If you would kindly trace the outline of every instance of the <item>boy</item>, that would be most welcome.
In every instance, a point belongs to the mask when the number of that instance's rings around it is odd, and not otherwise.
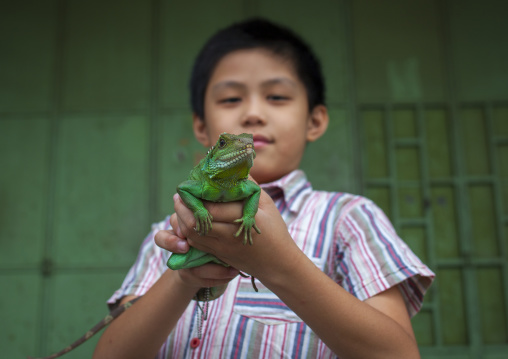
[[[257,156],[250,174],[263,188],[255,221],[263,234],[253,233],[253,246],[245,245],[233,235],[239,225],[232,222],[241,216],[242,203],[208,203],[207,207],[214,218],[213,228],[207,236],[199,236],[194,229],[195,221],[192,212],[175,196],[175,214],[155,226],[143,244],[138,257],[122,286],[108,302],[113,305],[144,295],[136,304],[110,325],[98,343],[94,358],[152,358],[158,354],[158,358],[217,357],[271,357],[418,358],[419,354],[409,317],[418,311],[433,274],[397,236],[387,218],[372,202],[360,196],[314,191],[298,168],[307,142],[315,141],[327,130],[328,116],[324,101],[324,88],[319,64],[305,44],[289,31],[263,20],[251,20],[224,29],[209,40],[196,60],[191,80],[191,101],[194,114],[193,126],[196,139],[207,147],[215,143],[220,133],[252,133]],[[214,264],[177,271],[168,270],[165,265],[170,252],[186,253],[190,245],[212,254],[232,266],[228,268]],[[191,299],[200,288],[229,284],[223,295],[209,304],[208,320],[202,322],[197,303]],[[260,291],[254,293],[249,279],[238,277],[239,270],[255,277]],[[197,333],[202,333],[201,341],[196,339]]]

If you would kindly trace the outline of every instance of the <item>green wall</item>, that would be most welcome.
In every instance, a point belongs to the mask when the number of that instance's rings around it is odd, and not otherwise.
[[[187,79],[193,58],[207,36],[220,27],[253,15],[262,15],[292,27],[311,43],[322,60],[328,87],[327,98],[332,121],[325,138],[309,146],[303,165],[316,188],[367,194],[383,207],[409,246],[439,274],[422,311],[413,322],[424,358],[502,358],[508,350],[508,46],[507,3],[502,1],[420,0],[415,1],[319,0],[118,1],[36,0],[0,3],[0,289],[0,346],[3,357],[13,358],[53,352],[73,341],[106,313],[105,300],[121,283],[151,225],[172,211],[173,188],[186,176],[196,158],[204,151],[193,138],[188,104]],[[66,357],[90,358],[96,339]]]

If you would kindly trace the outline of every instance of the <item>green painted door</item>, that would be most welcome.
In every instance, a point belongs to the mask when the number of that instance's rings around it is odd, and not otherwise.
[[[150,225],[172,211],[172,194],[203,151],[193,138],[187,96],[187,80],[193,58],[208,34],[229,23],[254,15],[262,15],[292,27],[313,45],[322,62],[327,82],[327,102],[332,120],[325,138],[309,146],[302,165],[316,188],[365,194],[375,200],[385,211],[412,249],[437,273],[437,279],[413,323],[424,358],[505,358],[508,351],[508,50],[507,4],[501,1],[419,0],[415,1],[313,0],[128,1],[35,0],[0,4],[0,180],[0,345],[2,356],[14,358],[57,351],[78,337],[106,313],[105,301],[123,280]],[[66,357],[89,358],[95,345],[94,340]]]
[[[502,13],[508,9],[505,3],[490,1],[480,4],[469,1],[432,2],[428,1],[386,3],[365,1],[352,1],[356,82],[356,115],[362,158],[361,181],[365,195],[375,200],[386,212],[402,237],[411,247],[437,273],[437,279],[426,299],[423,311],[412,320],[423,357],[434,358],[505,358],[508,352],[508,190],[506,178],[508,133],[508,45],[504,38],[508,28]]]

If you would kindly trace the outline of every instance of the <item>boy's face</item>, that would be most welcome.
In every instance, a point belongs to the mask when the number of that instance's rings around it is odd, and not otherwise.
[[[319,138],[326,129],[328,119],[325,106],[318,106],[309,113],[306,89],[296,74],[290,62],[264,49],[237,50],[225,56],[217,65],[208,84],[204,98],[205,120],[194,117],[194,128],[197,139],[204,145],[208,147],[215,143],[221,133],[226,132],[235,134],[244,133],[253,133],[256,156],[251,174],[258,183],[266,183],[277,179],[298,168],[307,142]]]

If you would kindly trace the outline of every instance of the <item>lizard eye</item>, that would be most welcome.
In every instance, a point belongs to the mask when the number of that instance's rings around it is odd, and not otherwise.
[[[223,148],[226,144],[226,140],[224,139],[220,139],[219,144],[219,148]]]

